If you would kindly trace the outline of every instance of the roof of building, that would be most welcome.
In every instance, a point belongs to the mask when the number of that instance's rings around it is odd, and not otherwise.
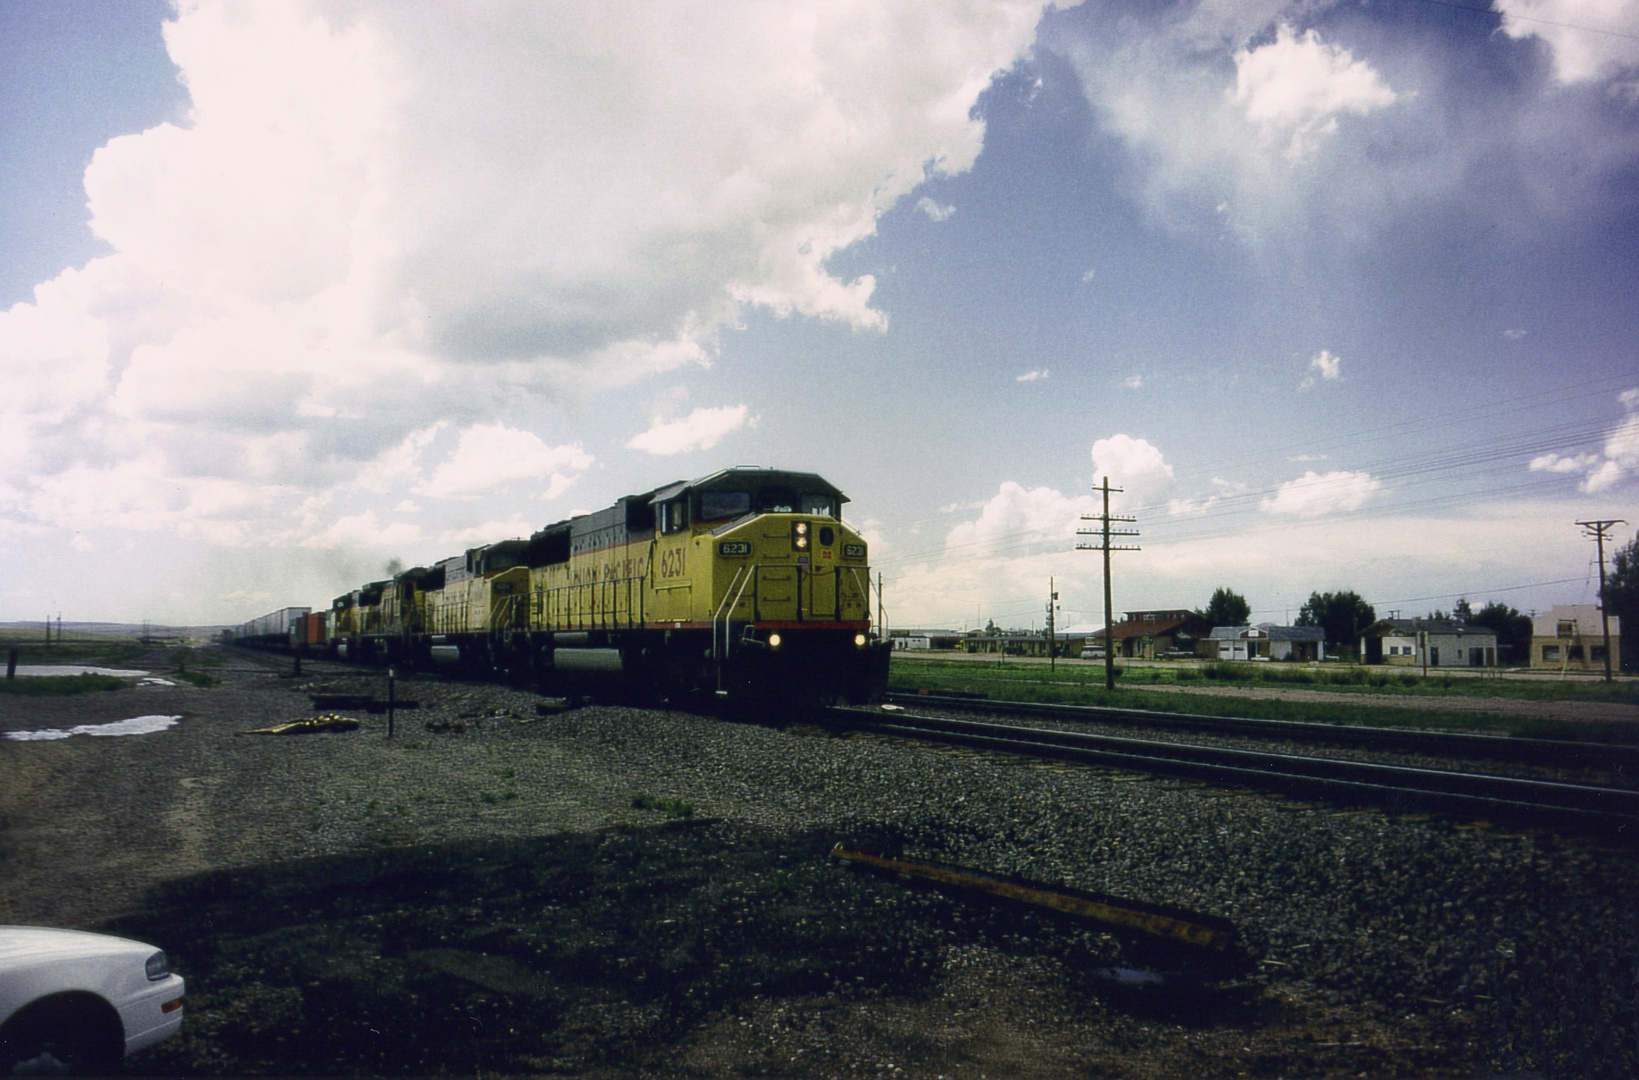
[[[1487,627],[1476,626],[1451,619],[1420,618],[1392,618],[1379,620],[1363,630],[1361,636],[1414,636],[1420,632],[1445,635],[1486,635],[1495,637],[1495,631]]]
[[[1295,626],[1282,626],[1270,623],[1262,623],[1255,626],[1226,626],[1214,627],[1208,636],[1209,640],[1238,640],[1244,638],[1279,641],[1308,641],[1325,642],[1324,631],[1319,627]]]
[[[1150,612],[1128,613],[1144,617],[1126,619],[1109,629],[1109,637],[1118,641],[1122,641],[1147,635],[1154,636],[1170,635],[1175,638],[1184,637],[1194,638],[1203,637],[1210,632],[1211,626],[1204,617],[1188,611],[1171,612]],[[1095,637],[1102,638],[1106,636],[1101,630]],[[1169,616],[1162,618],[1151,618],[1159,615]]]

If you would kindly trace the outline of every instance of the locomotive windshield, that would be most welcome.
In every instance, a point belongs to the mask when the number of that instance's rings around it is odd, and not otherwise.
[[[764,513],[793,513],[798,507],[798,499],[794,490],[785,487],[769,486],[759,491],[757,497],[757,511]]]
[[[707,491],[700,494],[700,520],[708,522],[732,519],[750,513],[752,502],[750,493],[745,491]]]

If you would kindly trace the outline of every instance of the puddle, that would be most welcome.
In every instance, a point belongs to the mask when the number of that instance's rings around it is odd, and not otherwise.
[[[20,665],[16,669],[17,676],[34,677],[69,676],[83,674],[93,674],[127,678],[136,678],[149,675],[149,671],[141,670],[110,668],[86,665]]]
[[[66,729],[45,729],[33,731],[16,731],[4,733],[6,738],[17,741],[47,741],[65,739],[75,735],[104,736],[137,735],[161,731],[173,726],[182,718],[178,715],[147,715],[101,724],[85,724]]]
[[[175,686],[178,685],[174,681],[160,677],[154,676],[149,676],[141,679],[139,685]]]

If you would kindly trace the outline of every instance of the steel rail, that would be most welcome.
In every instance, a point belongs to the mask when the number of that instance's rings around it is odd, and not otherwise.
[[[1236,734],[1266,738],[1465,758],[1524,762],[1531,764],[1589,768],[1639,776],[1639,746],[1454,732],[1192,714],[1151,710],[967,698],[954,695],[894,693],[885,694],[884,700],[896,704],[1048,718],[1128,726]]]
[[[1639,842],[1639,793],[1620,789],[1180,743],[1167,742],[855,708],[833,708],[825,715],[840,725],[911,738],[941,741],[1031,756],[1048,756],[1150,773],[1241,785],[1326,801],[1380,806],[1399,812],[1452,814],[1529,826],[1590,831]]]

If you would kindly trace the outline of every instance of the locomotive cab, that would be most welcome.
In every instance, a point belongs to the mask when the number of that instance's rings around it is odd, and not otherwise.
[[[707,628],[715,687],[720,693],[864,701],[876,698],[885,686],[888,652],[871,631],[867,544],[839,517],[845,495],[815,474],[739,468],[657,491],[651,498],[656,520],[653,565],[657,607],[680,630],[684,625]]]

